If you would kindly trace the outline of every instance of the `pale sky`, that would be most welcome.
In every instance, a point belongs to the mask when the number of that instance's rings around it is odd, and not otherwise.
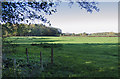
[[[91,13],[87,13],[87,11],[79,8],[77,4],[74,4],[71,9],[70,7],[69,7],[67,2],[62,2],[57,8],[57,13],[54,14],[50,16],[47,16],[48,20],[50,20],[53,27],[56,27],[61,29],[64,34],[64,32],[73,33],[81,33],[85,32],[89,33],[98,32],[118,32],[118,3],[116,2],[99,2],[99,3],[98,7],[100,8],[100,12],[93,11],[92,15]]]
[[[82,9],[76,4],[73,5],[72,8],[69,7],[67,2],[63,2],[59,5],[61,6],[57,6],[57,13],[54,14],[50,16],[46,16],[49,21],[50,19],[50,21],[52,25],[52,27],[60,28],[64,34],[65,32],[72,33],[81,33],[85,32],[89,33],[102,32],[118,32],[118,1],[120,0],[94,0],[92,1],[97,1],[99,2],[98,7],[100,8],[100,12],[93,11],[93,13],[87,13],[87,11],[83,9]],[[36,20],[35,22],[37,23],[38,21]]]

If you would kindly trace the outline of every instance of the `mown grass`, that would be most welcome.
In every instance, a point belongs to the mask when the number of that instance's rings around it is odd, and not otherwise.
[[[23,70],[21,69],[17,75],[17,76],[40,77],[118,77],[118,38],[116,37],[10,37],[12,38],[7,38],[7,41],[15,40],[17,41],[13,41],[9,47],[9,49],[12,49],[12,47],[16,50],[13,52],[4,52],[2,53],[6,53],[6,57],[11,59],[22,60],[23,60],[21,64],[25,64],[26,60],[27,62],[25,51],[26,48],[28,48],[30,62],[32,62],[31,66],[33,66],[35,65],[35,67],[31,69],[28,67],[23,67],[22,66]],[[40,58],[40,51],[42,52],[43,62],[44,66],[43,64],[44,69],[43,71],[39,70],[42,68],[39,66]],[[54,51],[54,64],[52,65],[50,64],[51,48],[52,47]],[[15,76],[14,73],[8,74],[6,74],[11,72],[8,72],[7,68],[4,68],[3,72],[3,76]],[[37,62],[36,65],[35,64],[35,62]],[[19,61],[18,64],[20,65]],[[18,66],[17,66],[18,68],[20,67]],[[15,70],[10,70],[13,71]],[[26,74],[21,74],[24,73]],[[27,71],[27,75],[26,73]]]
[[[91,44],[96,43],[118,43],[118,37],[8,37],[10,38],[6,40],[9,41],[14,41],[13,44],[40,44],[41,42],[44,43],[49,43],[64,44],[76,44],[89,43],[93,43]]]

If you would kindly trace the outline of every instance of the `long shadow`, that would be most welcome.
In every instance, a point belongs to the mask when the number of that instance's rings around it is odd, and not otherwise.
[[[64,45],[62,44],[54,44],[42,43],[44,44],[40,43],[42,44],[30,44],[33,46],[37,46],[45,48],[55,48],[62,47]]]
[[[15,40],[10,40],[14,42],[11,43],[17,43],[21,42],[21,44],[27,42],[25,43],[34,42],[37,44],[37,43],[41,43],[45,42],[43,43],[51,42],[64,41],[66,40],[48,40],[52,38],[36,38],[32,37],[34,38],[8,38],[11,39],[17,39]],[[25,40],[22,40],[23,39]],[[8,42],[9,42],[9,41],[8,40]]]
[[[41,40],[39,41],[32,41],[35,42],[55,42],[62,41],[66,41],[64,40]]]
[[[72,44],[64,44],[67,45],[120,45],[120,43],[77,43],[79,44],[75,43],[77,44],[74,43]]]

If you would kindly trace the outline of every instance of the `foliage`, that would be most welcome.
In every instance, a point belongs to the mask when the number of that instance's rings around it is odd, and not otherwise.
[[[27,21],[25,22],[30,23],[29,21],[31,20],[38,19],[44,22],[44,23],[48,23],[50,25],[51,25],[50,23],[51,22],[46,19],[44,15],[52,15],[52,14],[57,12],[56,6],[57,6],[62,2],[59,0],[55,2],[51,0],[44,1],[41,0],[37,2],[13,2],[15,1],[9,2],[2,2],[2,22],[6,23],[9,22],[14,24],[18,23],[22,21]],[[93,10],[99,11],[98,7],[97,6],[98,3],[94,2],[87,1],[85,0],[80,0],[79,2],[79,0],[75,2],[71,0],[68,0],[68,3],[70,7],[74,4],[72,3],[77,3],[82,10],[82,8],[86,10],[88,10],[86,11],[92,13]]]
[[[55,36],[56,34],[56,36],[60,34],[61,34],[62,31],[60,29],[51,27],[48,27],[42,24],[29,24],[31,25],[23,24],[15,24],[8,23],[1,25],[3,26],[2,30],[3,32],[3,36]]]

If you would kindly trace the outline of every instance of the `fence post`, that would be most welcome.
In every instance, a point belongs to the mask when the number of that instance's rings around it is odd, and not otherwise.
[[[40,64],[42,64],[42,52],[40,50]]]
[[[28,64],[29,60],[28,51],[26,47],[26,51],[27,61]]]
[[[41,70],[43,71],[44,70],[42,58],[42,52],[40,52],[40,62]]]
[[[53,64],[53,48],[51,48],[51,64]]]
[[[16,72],[16,60],[15,58],[13,62],[14,66],[14,76],[17,77]]]

